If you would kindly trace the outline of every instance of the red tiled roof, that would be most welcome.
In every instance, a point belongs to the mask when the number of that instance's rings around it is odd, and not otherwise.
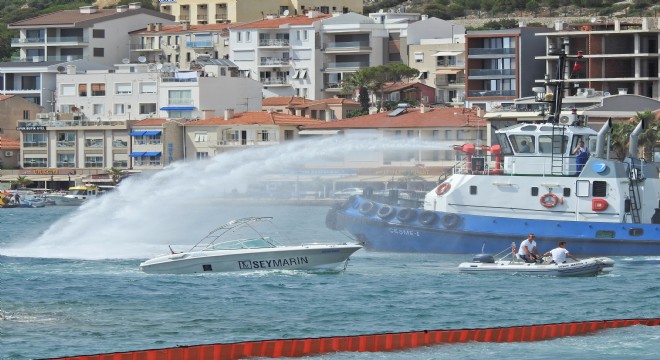
[[[93,13],[81,13],[80,10],[62,10],[22,20],[9,24],[8,28],[27,26],[62,25],[75,25],[84,22],[99,22],[107,19],[117,18],[145,13],[155,16],[161,17],[165,19],[173,18],[172,16],[149,9],[141,8],[140,9],[128,10],[124,12],[117,12],[116,9],[98,9]]]
[[[307,101],[311,101],[301,97],[290,96],[282,97],[272,97],[266,98],[262,100],[262,106],[280,106],[297,104],[302,103]]]
[[[273,19],[267,19],[259,20],[241,25],[235,27],[234,29],[278,28],[284,25],[308,25],[313,23],[327,18],[332,17],[332,15],[326,14],[319,14],[317,17],[311,18],[305,15],[290,16],[284,17],[280,17]]]
[[[312,101],[304,102],[306,103],[291,104],[288,108],[302,109],[321,104],[325,104],[329,105],[334,104],[341,104],[360,105],[360,103],[351,99],[339,98],[326,98]]]
[[[148,118],[137,122],[133,125],[133,127],[140,126],[160,126],[164,123],[168,121],[167,120],[163,118]]]
[[[0,95],[0,101],[2,101],[13,97],[15,95]]]
[[[4,137],[0,137],[0,149],[7,150],[19,150],[20,148],[20,140],[18,139],[13,139]]]
[[[476,112],[466,108],[428,108],[425,113],[421,114],[418,108],[410,108],[404,112],[397,116],[389,116],[390,111],[383,112],[376,114],[327,122],[321,124],[305,126],[306,129],[364,129],[387,128],[421,128],[444,127],[469,127],[486,126],[485,119],[477,117]]]
[[[407,88],[411,88],[413,87],[417,88],[422,87],[426,87],[431,88],[431,87],[425,84],[420,83],[416,82],[399,82],[395,83],[388,83],[383,86],[383,92],[385,93],[389,93],[402,90]]]
[[[225,120],[224,117],[214,117],[209,119],[193,121],[186,123],[186,127],[195,126],[224,125],[253,125],[260,124],[285,125],[313,125],[322,123],[325,121],[274,112],[246,112],[235,114],[230,120]]]
[[[129,34],[147,34],[170,33],[188,32],[197,31],[210,31],[225,30],[242,24],[244,23],[224,23],[222,24],[214,24],[192,25],[189,26],[188,30],[184,30],[182,25],[162,25],[160,31],[151,30],[153,31],[147,31],[146,28],[130,32]]]

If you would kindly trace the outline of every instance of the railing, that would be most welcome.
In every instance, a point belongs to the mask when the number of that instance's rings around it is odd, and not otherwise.
[[[88,41],[86,37],[82,36],[66,36],[62,37],[52,36],[54,37],[32,38],[11,38],[11,44],[41,44],[45,43],[49,44],[68,43],[87,43]]]
[[[472,90],[468,92],[468,96],[471,97],[483,97],[504,96],[509,97],[517,95],[515,90]]]
[[[369,67],[369,63],[365,61],[361,62],[341,62],[327,63],[327,68],[358,68]]]
[[[186,42],[186,46],[189,48],[204,48],[213,47],[213,42],[209,40],[207,41],[188,41]]]
[[[186,78],[166,77],[162,77],[161,80],[163,82],[196,82],[199,80],[196,78]]]
[[[369,41],[349,41],[347,42],[328,42],[326,46],[325,45],[326,49],[331,48],[349,48],[364,47],[368,47],[370,46]]]
[[[75,168],[75,164],[73,162],[63,161],[59,161],[56,163],[58,168]]]
[[[204,21],[208,20],[208,15],[206,14],[198,14],[197,16],[197,20],[201,20]]]
[[[324,87],[327,89],[342,89],[342,87],[340,83],[326,83]]]
[[[516,49],[514,48],[472,48],[468,49],[468,55],[496,55],[511,54],[515,54]]]
[[[223,21],[228,20],[228,16],[227,13],[217,13],[215,17],[216,21],[217,20]]]
[[[475,70],[470,70],[468,74],[470,76],[515,76],[517,70],[513,69],[477,69]]]
[[[41,43],[45,43],[45,38],[12,38],[11,40],[11,44],[30,44]]]
[[[153,42],[142,43],[134,44],[130,44],[130,50],[163,50],[161,47],[160,43],[155,41]]]
[[[260,39],[259,42],[259,46],[289,46],[289,39]]]
[[[72,61],[76,60],[87,59],[88,58],[81,55],[76,55],[54,56],[48,56],[48,57],[36,55],[36,56],[23,57],[17,56],[13,56],[11,59],[12,62],[32,62],[55,61]]]
[[[180,15],[179,18],[180,21],[189,21],[190,19],[190,15]]]
[[[273,66],[289,65],[289,60],[285,58],[266,58],[262,57],[260,60],[260,65],[262,66],[275,65]]]
[[[264,78],[260,79],[260,82],[265,85],[274,84],[288,84],[288,79],[286,78]]]
[[[171,105],[192,105],[193,103],[193,99],[191,98],[172,98],[168,99],[168,104]]]
[[[75,147],[75,141],[58,141],[57,143],[57,147]]]
[[[271,145],[278,144],[278,141],[270,141],[252,140],[248,140],[245,139],[241,140],[219,140],[216,146],[252,146],[267,145]]]
[[[33,148],[36,147],[47,147],[47,142],[45,141],[39,141],[35,142],[23,142],[22,146],[26,148],[29,147]]]
[[[100,121],[78,120],[46,120],[42,121],[30,120],[17,120],[17,126],[20,127],[44,126],[49,127],[61,127],[84,126],[120,126],[125,128],[128,122],[124,121]]]

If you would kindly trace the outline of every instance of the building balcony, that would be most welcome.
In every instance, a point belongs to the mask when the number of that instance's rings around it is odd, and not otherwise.
[[[190,21],[190,15],[188,14],[184,14],[186,15],[181,14],[179,17],[179,21]]]
[[[328,69],[354,70],[358,70],[365,67],[369,67],[369,62],[367,61],[362,61],[360,62],[331,62],[326,64],[325,68]]]
[[[224,13],[217,13],[215,16],[215,20],[218,21],[225,21],[229,20],[227,13],[226,12]]]
[[[168,105],[174,106],[178,106],[187,105],[185,106],[193,105],[194,103],[192,98],[172,98],[168,99]]]
[[[357,53],[364,52],[368,52],[372,50],[370,46],[369,41],[350,41],[346,42],[331,42],[327,43],[324,47],[324,51],[327,53],[349,53],[353,52]]]
[[[290,85],[288,79],[286,78],[263,78],[259,81],[264,85]]]
[[[323,87],[325,92],[339,92],[343,91],[343,89],[342,84],[334,82],[326,82]]]
[[[290,63],[289,59],[285,58],[278,58],[262,57],[260,60],[259,66],[288,66]]]
[[[250,146],[258,146],[271,145],[275,145],[279,143],[278,141],[271,141],[249,140],[244,139],[242,140],[222,140],[218,141],[215,147],[227,147]]]
[[[61,46],[68,45],[79,45],[88,43],[88,39],[83,36],[66,36],[62,37],[54,36],[53,37],[35,38],[12,38],[11,43],[12,47],[28,47],[32,46],[55,45]]]
[[[87,59],[87,57],[80,55],[67,55],[63,56],[30,56],[24,57],[16,56],[11,58],[11,62],[35,62],[55,61],[59,61],[63,62],[76,60]]]
[[[468,75],[470,77],[502,77],[506,76],[507,77],[516,75],[516,69],[476,69],[474,70],[469,70]]]
[[[472,57],[473,56],[479,56],[486,55],[484,56],[499,55],[515,55],[517,49],[513,48],[468,48],[468,56]]]
[[[514,90],[470,90],[468,93],[468,97],[511,97],[516,96],[516,91]]]
[[[16,46],[29,45],[27,46],[36,45],[44,45],[46,41],[45,38],[12,38],[11,40],[11,44],[12,46]]]
[[[214,46],[213,41],[210,40],[206,41],[187,41],[186,43],[186,47],[191,48],[211,48]]]
[[[288,47],[290,43],[289,44],[289,39],[260,39],[259,42],[259,46],[262,47]]]
[[[198,14],[196,17],[198,21],[207,21],[208,19],[208,14]]]
[[[133,51],[163,51],[159,42],[150,42],[146,43],[142,44],[143,43],[135,44],[130,44],[130,50]]]
[[[98,130],[109,129],[127,129],[127,121],[91,121],[88,119],[84,119],[80,120],[21,120],[17,121],[17,129],[24,128],[44,127],[65,128],[82,127],[87,128],[94,127],[93,130],[100,129]]]

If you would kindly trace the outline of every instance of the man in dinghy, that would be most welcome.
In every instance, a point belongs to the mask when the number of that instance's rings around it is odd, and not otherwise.
[[[550,251],[546,252],[543,256],[547,256],[551,255],[554,263],[561,264],[565,262],[567,257],[569,257],[576,261],[579,261],[579,259],[570,253],[566,248],[566,242],[561,240],[558,244],[558,247]]]
[[[518,252],[518,257],[523,260],[527,263],[533,263],[540,259],[541,259],[537,249],[537,245],[535,241],[535,234],[529,234],[527,239],[526,239],[521,243],[520,248]]]

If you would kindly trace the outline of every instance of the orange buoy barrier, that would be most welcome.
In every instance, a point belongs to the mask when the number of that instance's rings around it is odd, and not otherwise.
[[[626,319],[545,324],[522,326],[450,330],[427,330],[410,332],[316,338],[286,339],[240,342],[236,343],[183,346],[172,348],[158,349],[56,358],[50,359],[91,360],[158,359],[203,360],[221,359],[225,360],[255,357],[277,358],[282,357],[300,357],[333,352],[385,352],[441,344],[471,342],[523,342],[547,340],[560,337],[581,335],[605,329],[618,328],[639,325],[660,326],[660,318],[650,318],[646,319]]]

